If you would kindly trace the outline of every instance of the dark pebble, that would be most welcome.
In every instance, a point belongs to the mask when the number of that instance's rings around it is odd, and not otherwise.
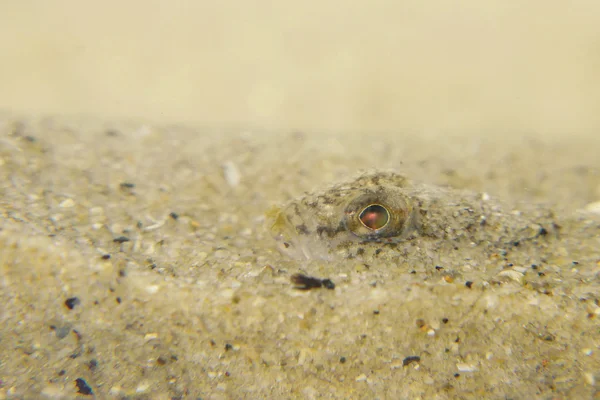
[[[344,364],[347,360],[346,357],[342,357],[344,356],[340,357],[340,363]]]
[[[95,359],[91,359],[88,364],[88,368],[92,371],[94,371],[98,365],[98,361]]]
[[[445,269],[441,266],[435,266],[435,269],[439,271],[440,270]]]
[[[171,212],[169,215],[172,219],[177,220],[179,217],[179,215],[175,212]]]
[[[126,189],[130,189],[135,187],[135,185],[134,183],[126,182],[122,182],[121,184],[120,182],[120,187]]]
[[[80,300],[76,297],[70,297],[72,298],[68,298],[65,302],[66,307],[70,309],[71,310],[76,306],[80,304]]]
[[[303,290],[309,290],[324,287],[328,289],[335,289],[335,284],[329,279],[321,279],[300,274],[294,274],[290,278],[296,289]]]
[[[69,324],[64,325],[59,327],[54,327],[56,336],[58,339],[62,339],[69,335],[69,334],[71,331],[71,325]]]
[[[105,254],[100,257],[104,260],[107,260],[111,258],[111,255],[109,254]]]
[[[420,362],[420,356],[409,356],[403,359],[403,366],[407,366],[411,364],[412,363],[416,362],[416,363]]]
[[[327,289],[331,290],[335,289],[335,284],[329,279],[324,279],[322,282],[323,286]]]
[[[75,383],[78,389],[78,393],[85,395],[92,395],[93,391],[91,387],[89,386],[85,380],[81,378],[76,378]]]
[[[113,238],[113,242],[118,243],[122,243],[129,242],[130,240],[129,238],[124,236],[121,236],[114,239]]]
[[[445,325],[446,324],[449,322],[449,319],[447,318],[443,318],[442,321]]]
[[[225,345],[225,351],[228,351],[233,349],[233,346],[231,344],[227,343]]]
[[[472,287],[473,283],[472,281],[466,281],[465,284],[465,286],[469,288],[470,289]]]

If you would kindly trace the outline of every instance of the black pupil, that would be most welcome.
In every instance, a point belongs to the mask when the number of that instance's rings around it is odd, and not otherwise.
[[[389,219],[389,214],[386,208],[380,205],[375,204],[367,207],[363,210],[359,216],[361,223],[366,227],[373,230],[377,230],[382,228],[388,223]]]

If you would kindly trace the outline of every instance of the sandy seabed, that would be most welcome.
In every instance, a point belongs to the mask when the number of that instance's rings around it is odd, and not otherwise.
[[[600,200],[599,137],[560,138],[505,133],[479,137],[358,132],[343,134],[226,130],[72,118],[18,118],[4,113],[0,119],[0,398],[92,398],[170,399],[305,398],[383,399],[420,398],[582,399],[599,398],[600,344],[600,221],[592,216],[572,217],[581,209]],[[419,181],[485,193],[522,212],[552,209],[567,235],[548,243],[552,255],[543,261],[524,249],[512,256],[522,276],[497,279],[507,262],[506,258],[482,268],[468,264],[459,251],[438,269],[433,265],[365,265],[350,260],[297,262],[278,254],[264,225],[265,210],[303,193],[344,178],[363,168],[393,169]],[[336,289],[294,290],[289,277],[299,272],[333,280]]]

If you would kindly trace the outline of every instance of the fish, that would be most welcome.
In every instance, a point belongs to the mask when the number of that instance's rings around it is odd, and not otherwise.
[[[366,262],[383,261],[407,261],[433,263],[440,259],[460,251],[466,258],[485,257],[528,243],[544,245],[545,241],[557,231],[552,210],[539,210],[530,214],[515,210],[486,194],[416,182],[395,171],[366,171],[352,178],[303,195],[267,212],[267,226],[280,252],[291,259],[304,260],[338,261],[356,259]]]

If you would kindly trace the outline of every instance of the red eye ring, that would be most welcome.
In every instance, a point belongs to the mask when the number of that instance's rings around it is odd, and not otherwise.
[[[382,205],[378,204],[370,204],[363,209],[359,214],[358,219],[364,227],[370,230],[375,231],[379,230],[387,226],[391,218],[388,209]]]

